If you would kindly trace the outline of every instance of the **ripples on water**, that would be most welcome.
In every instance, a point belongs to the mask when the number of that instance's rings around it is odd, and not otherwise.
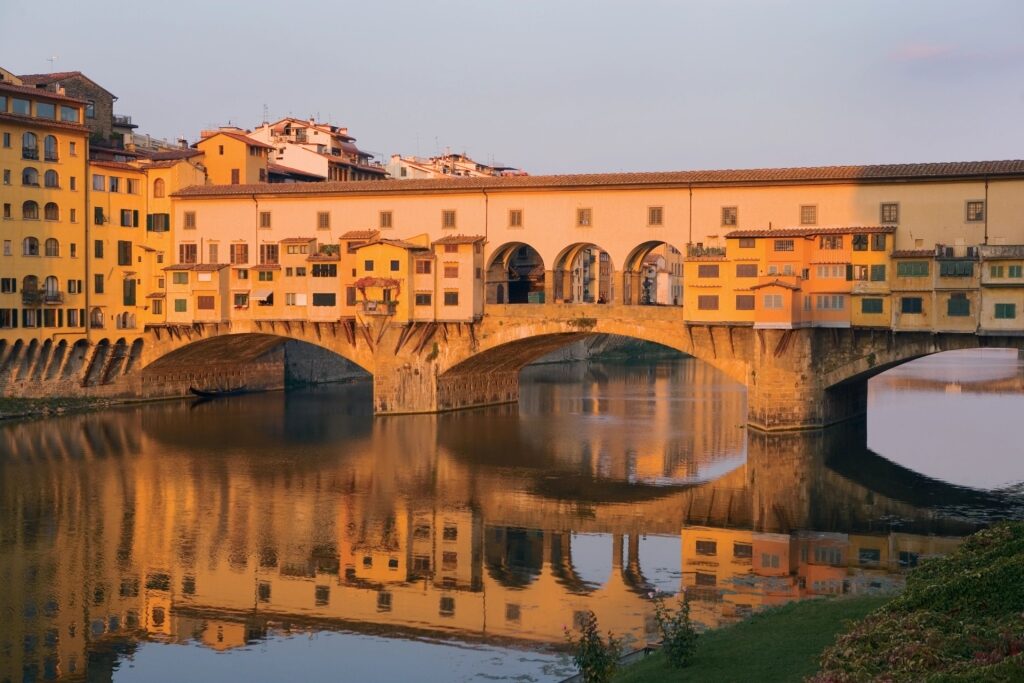
[[[735,621],[760,608],[814,595],[891,590],[920,558],[952,550],[963,536],[993,518],[1019,515],[1020,455],[1010,423],[1024,400],[1021,363],[1014,356],[946,354],[905,366],[874,381],[870,392],[869,441],[862,423],[810,434],[765,435],[744,430],[744,390],[695,360],[666,361],[640,366],[590,363],[538,366],[525,371],[520,405],[440,415],[372,418],[368,384],[195,403],[165,403],[3,426],[0,436],[0,681],[91,676],[120,680],[273,680],[323,674],[354,680],[559,680],[573,668],[558,650],[564,631],[592,609],[603,627],[641,643],[654,636],[650,593],[688,591],[696,620],[711,627]]]

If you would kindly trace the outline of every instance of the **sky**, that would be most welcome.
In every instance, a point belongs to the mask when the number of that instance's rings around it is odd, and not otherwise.
[[[268,118],[315,116],[349,128],[361,148],[380,155],[466,152],[479,160],[517,166],[533,174],[704,169],[1024,158],[1024,3],[1019,0],[863,0],[840,2],[817,0],[441,0],[337,1],[291,0],[287,2],[3,0],[0,4],[0,65],[16,73],[80,70],[118,96],[114,112],[131,115],[143,134],[194,141],[202,129],[230,123],[250,129]]]

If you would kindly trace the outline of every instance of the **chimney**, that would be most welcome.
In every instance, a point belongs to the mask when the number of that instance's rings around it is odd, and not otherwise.
[[[188,149],[188,142],[186,138],[182,136],[177,139],[177,144],[180,149]]]

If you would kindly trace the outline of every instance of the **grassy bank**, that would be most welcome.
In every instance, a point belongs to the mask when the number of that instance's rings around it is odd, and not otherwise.
[[[0,397],[0,420],[21,418],[42,417],[89,410],[106,407],[118,402],[111,399],[85,398],[18,398]]]
[[[886,599],[875,597],[858,597],[813,600],[794,603],[756,615],[738,624],[701,635],[692,664],[683,669],[671,669],[661,652],[657,652],[638,663],[622,670],[616,681],[623,683],[694,681],[708,682],[767,681],[777,682],[800,681],[816,672],[821,652],[834,641],[850,620],[860,619],[883,604]]]

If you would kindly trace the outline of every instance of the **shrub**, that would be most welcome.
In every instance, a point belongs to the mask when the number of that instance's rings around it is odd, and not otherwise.
[[[617,670],[622,650],[622,640],[615,638],[610,631],[606,640],[601,637],[596,616],[592,611],[588,611],[579,630],[580,634],[578,640],[567,627],[565,631],[566,639],[574,650],[573,661],[587,683],[609,683]]]
[[[662,639],[662,648],[670,665],[676,668],[681,668],[690,663],[696,648],[696,643],[698,635],[690,619],[690,605],[684,593],[679,600],[679,607],[675,612],[671,612],[665,605],[662,598],[655,599],[655,616]]]

